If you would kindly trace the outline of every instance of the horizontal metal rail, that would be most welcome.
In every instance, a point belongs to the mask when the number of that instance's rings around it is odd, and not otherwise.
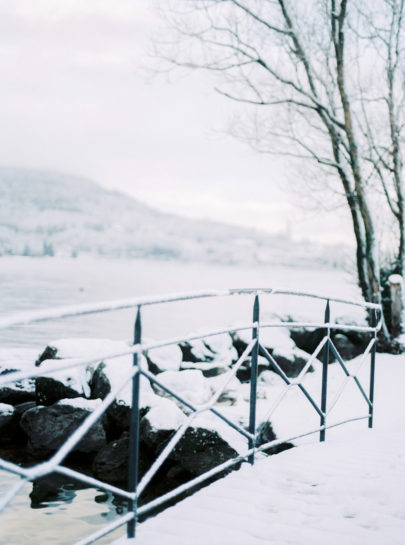
[[[133,368],[122,377],[120,382],[80,424],[53,455],[46,461],[28,468],[0,459],[0,468],[16,475],[20,478],[0,500],[0,511],[7,506],[21,490],[25,483],[55,472],[120,496],[129,501],[129,512],[91,535],[76,542],[75,545],[87,545],[94,542],[123,525],[128,524],[128,537],[134,537],[137,517],[147,513],[219,474],[246,460],[253,465],[256,455],[286,442],[290,442],[320,432],[320,440],[324,440],[326,430],[353,421],[367,419],[372,427],[376,336],[381,325],[382,313],[380,305],[329,297],[304,292],[267,288],[234,289],[192,292],[151,297],[143,297],[91,304],[64,307],[11,315],[0,319],[0,328],[132,308],[137,308],[134,341],[125,349],[96,355],[92,357],[68,359],[53,368],[43,369],[37,367],[31,370],[0,375],[0,386],[26,379],[39,377],[96,364],[124,356],[133,356]],[[224,376],[222,383],[208,401],[199,405],[191,403],[179,393],[168,387],[155,375],[141,366],[139,356],[145,352],[186,342],[191,342],[227,333],[248,330],[252,332],[252,339]],[[138,499],[198,417],[204,413],[209,413],[238,433],[240,437],[248,441],[247,450],[202,474],[138,508]],[[132,385],[131,426],[129,464],[130,469],[129,490],[123,489],[62,465],[67,456],[72,452],[84,436],[103,415],[130,381]],[[253,321],[247,323],[149,343],[142,343],[140,310],[143,306],[237,295],[255,295]],[[269,413],[268,419],[293,387],[297,387],[301,392],[320,418],[321,425],[317,428],[294,436],[275,440],[259,446],[256,422],[256,411],[258,355],[262,355],[286,385]],[[141,376],[185,408],[184,420],[174,432],[138,484],[137,472],[139,449],[139,380]],[[307,360],[297,377],[292,379],[285,373],[274,355],[265,347],[260,339],[260,330],[280,327],[292,329],[302,328],[323,330],[324,334],[317,347]],[[325,319],[319,323],[309,322],[270,322],[260,323],[259,294],[306,297],[326,301]],[[218,407],[220,397],[250,356],[250,380],[249,425],[246,429],[223,414]],[[352,331],[373,334],[355,373],[350,372],[331,338],[332,330]],[[326,418],[335,406],[350,379],[354,380],[367,405],[368,416],[358,416],[336,423],[327,425]],[[368,310],[372,316],[371,326],[331,323],[329,302],[352,305]],[[328,408],[327,397],[329,351],[333,354],[346,375],[345,382]],[[303,382],[307,373],[318,357],[322,360],[322,388],[320,404],[309,392]],[[370,384],[370,395],[366,393],[357,375],[368,355],[371,359]]]
[[[362,301],[356,301],[304,292],[271,288],[236,288],[232,289],[205,291],[197,291],[172,294],[164,296],[145,296],[134,298],[60,307],[12,314],[13,315],[0,318],[0,329],[20,325],[24,325],[57,319],[87,315],[133,308],[138,307],[200,299],[241,295],[261,294],[276,295],[285,295],[310,298],[355,306],[372,310],[380,310],[380,305]]]

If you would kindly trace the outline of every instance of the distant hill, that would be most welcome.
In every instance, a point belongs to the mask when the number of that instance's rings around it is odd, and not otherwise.
[[[158,211],[132,198],[118,192],[105,190],[89,180],[58,173],[17,168],[0,167],[0,255],[66,255],[74,257],[86,253],[115,257],[147,257],[225,263],[244,263],[265,262],[294,265],[311,262],[330,264],[336,264],[331,252],[322,247],[293,242],[284,236],[273,236],[248,229],[207,221],[187,219]]]

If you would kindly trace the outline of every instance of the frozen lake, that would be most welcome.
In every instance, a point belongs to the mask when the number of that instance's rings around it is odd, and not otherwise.
[[[92,258],[67,259],[56,258],[1,257],[0,262],[0,315],[16,312],[74,304],[203,289],[262,287],[286,288],[352,299],[361,298],[355,282],[355,276],[338,269],[315,268],[311,269],[259,266],[229,266],[143,260],[112,260]],[[143,309],[143,335],[149,338],[166,338],[170,336],[186,334],[193,330],[220,327],[233,323],[251,321],[252,296],[244,296],[160,305]],[[0,331],[0,342],[2,346],[34,346],[40,348],[53,339],[71,337],[103,337],[117,339],[130,339],[132,335],[134,309],[101,315],[66,319]],[[274,312],[322,320],[323,306],[307,299],[276,296],[264,296],[261,303],[263,318]],[[331,309],[338,315],[351,312],[350,307],[340,308],[335,306]]]

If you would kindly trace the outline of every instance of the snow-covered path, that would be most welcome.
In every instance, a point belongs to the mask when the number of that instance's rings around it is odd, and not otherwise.
[[[135,543],[139,545],[262,545],[266,543],[278,545],[364,545],[403,545],[405,541],[405,394],[405,356],[379,355],[377,364],[375,429],[368,430],[365,422],[343,426],[337,433],[329,432],[326,443],[313,442],[257,462],[253,468],[246,464],[238,471],[215,483],[166,511],[138,526],[136,541],[119,540],[114,544]]]

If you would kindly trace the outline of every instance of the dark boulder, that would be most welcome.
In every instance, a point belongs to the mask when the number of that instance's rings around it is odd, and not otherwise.
[[[169,455],[168,460],[176,463],[180,470],[192,475],[199,475],[211,469],[232,458],[237,457],[238,453],[220,433],[211,425],[205,426],[202,422],[198,425],[194,423],[186,431]],[[176,406],[164,419],[156,412],[160,409],[153,409],[141,420],[141,437],[148,447],[157,455],[164,447],[178,428],[185,422],[185,416]]]
[[[35,381],[32,379],[26,379],[0,386],[0,403],[15,405],[29,401],[35,400]],[[16,369],[8,369],[0,368],[0,376],[9,374],[19,371]]]
[[[0,403],[0,431],[2,434],[12,427],[14,422],[16,418],[16,410],[12,405]]]
[[[53,404],[62,399],[71,399],[81,397],[82,393],[58,380],[53,377],[39,377],[35,379],[35,384],[36,404],[41,405],[48,406]]]
[[[38,406],[25,411],[21,418],[20,425],[28,437],[30,446],[35,453],[41,456],[57,450],[71,435],[76,430],[86,417],[93,412],[99,402],[87,400],[81,398],[73,400],[63,400],[51,406]],[[75,451],[83,453],[95,453],[106,444],[106,437],[103,425],[100,418],[92,427],[74,449]]]

